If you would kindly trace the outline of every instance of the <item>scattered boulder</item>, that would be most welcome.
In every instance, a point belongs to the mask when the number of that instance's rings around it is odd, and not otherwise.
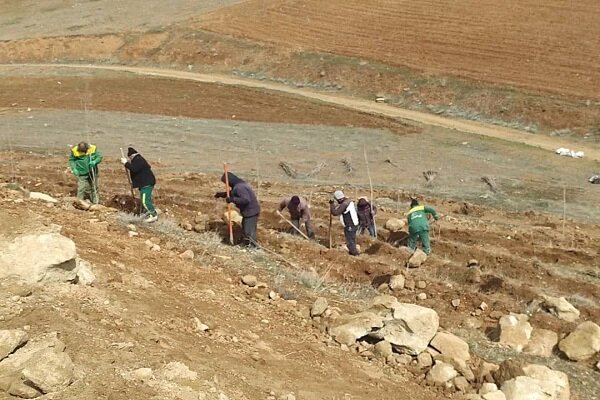
[[[437,360],[433,368],[429,372],[426,377],[427,383],[434,385],[443,385],[457,377],[458,373],[452,365],[438,361]]]
[[[420,280],[416,282],[416,288],[421,289],[425,289],[427,287],[427,283],[425,281],[421,280]]]
[[[549,357],[552,355],[554,347],[558,344],[558,336],[555,332],[548,330],[535,328],[532,333],[531,339],[526,347],[525,346],[524,352],[528,354],[544,357]]]
[[[391,232],[399,232],[403,230],[406,225],[406,221],[396,218],[391,218],[386,221],[384,227]]]
[[[78,258],[77,261],[77,278],[76,282],[80,285],[87,286],[92,285],[96,281],[96,277],[92,269],[92,265],[88,262],[82,259]]]
[[[384,358],[386,358],[392,355],[393,351],[391,343],[388,342],[384,340],[375,344],[374,349],[375,354],[376,354]]]
[[[461,300],[459,299],[454,299],[451,301],[451,305],[455,308],[458,308],[460,306],[461,302]]]
[[[181,381],[179,380],[195,381],[198,377],[197,373],[191,370],[184,364],[180,362],[170,362],[159,370],[157,373],[157,377],[170,381]]]
[[[570,396],[570,388],[568,376],[564,373],[560,371],[556,371],[542,365],[530,364],[523,369],[527,377],[533,378],[541,382],[541,386],[545,394],[550,394],[554,398],[558,400],[569,400]]]
[[[11,354],[19,347],[28,341],[28,336],[26,332],[21,330],[0,330],[0,361],[2,360]]]
[[[76,280],[77,274],[76,247],[74,242],[70,239],[57,233],[44,233],[40,234],[29,234],[20,236],[9,242],[0,242],[0,278],[15,276],[29,283],[46,282],[72,282]]]
[[[575,330],[559,343],[559,349],[570,359],[574,361],[580,361],[589,359],[596,353],[600,351],[600,326],[591,321],[589,321],[579,324]]]
[[[70,385],[74,377],[74,366],[69,356],[64,351],[66,346],[57,338],[57,334],[53,333],[27,342],[23,347],[19,348],[0,362],[0,391],[5,391],[11,394],[31,398],[58,391],[63,389]]]
[[[328,302],[326,298],[322,297],[318,297],[311,307],[310,313],[311,317],[316,317],[320,316],[327,310],[328,306]]]
[[[30,192],[29,195],[29,199],[34,200],[44,201],[45,202],[54,204],[58,203],[58,200],[51,196],[40,192]]]
[[[422,301],[427,299],[427,294],[425,293],[419,293],[417,296],[417,300],[421,300]]]
[[[241,225],[243,217],[235,210],[231,210],[231,221],[236,224]],[[226,211],[223,215],[223,222],[228,223],[229,217],[229,213]]]
[[[349,346],[355,343],[357,339],[365,336],[373,331],[373,329],[384,327],[383,317],[369,311],[365,311],[351,315],[345,315],[341,316],[335,320],[335,326],[331,327],[329,332],[334,339],[339,343]],[[381,339],[386,339],[382,337]]]
[[[431,367],[433,364],[433,359],[431,355],[428,351],[424,351],[417,356],[417,364],[419,368],[423,369]]]
[[[195,256],[193,251],[188,249],[179,255],[179,258],[185,260],[193,260]]]
[[[416,249],[415,251],[409,259],[408,262],[408,267],[411,268],[417,268],[424,264],[425,263],[427,259],[427,255],[420,249]]]
[[[563,297],[557,297],[543,296],[543,301],[541,305],[543,309],[560,319],[569,322],[574,322],[578,320],[580,315],[580,311],[578,310]]]
[[[494,383],[486,382],[484,383],[483,383],[479,391],[480,396],[481,395],[484,395],[488,393],[499,391],[499,390],[496,384]]]
[[[251,287],[256,287],[258,283],[257,277],[253,275],[247,274],[249,275],[245,275],[241,278],[241,282],[245,285]]]
[[[525,346],[529,343],[533,328],[528,321],[527,315],[521,314],[511,314],[509,315],[504,315],[499,322],[499,342],[507,345],[511,347],[516,351],[522,351]]]
[[[570,390],[568,376],[561,372],[552,370],[544,366],[532,364],[524,367],[525,375],[516,377],[503,383],[501,389],[505,395],[507,400],[530,400],[534,399],[553,400],[570,400]]]
[[[133,376],[137,379],[141,381],[146,381],[150,380],[154,377],[153,370],[150,368],[140,368],[133,371]]]
[[[389,285],[390,289],[395,292],[404,289],[405,283],[405,279],[403,275],[395,275],[390,278]]]
[[[385,322],[385,327],[369,335],[379,339],[390,341],[396,351],[416,356],[425,350],[431,340],[435,335],[439,326],[439,317],[435,310],[413,304],[398,303],[393,306],[393,319]]]
[[[465,362],[470,359],[469,346],[464,340],[448,332],[438,332],[430,342],[430,346],[441,353],[442,355],[461,360]]]

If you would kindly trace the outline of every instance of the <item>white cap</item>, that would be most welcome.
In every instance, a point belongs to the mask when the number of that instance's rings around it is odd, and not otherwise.
[[[336,200],[340,200],[344,198],[345,198],[345,196],[343,192],[339,190],[338,190],[334,192],[334,197]]]

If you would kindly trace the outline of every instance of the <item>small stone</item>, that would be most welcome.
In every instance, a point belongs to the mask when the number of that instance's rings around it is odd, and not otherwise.
[[[390,219],[386,221],[384,227],[391,232],[398,232],[402,231],[406,224],[407,223],[403,220],[396,218],[390,218]]]
[[[416,282],[416,288],[421,289],[425,289],[427,287],[427,283],[425,281],[421,280],[420,280]]]
[[[179,255],[179,258],[185,260],[193,260],[194,258],[194,252],[191,250],[187,250],[185,251]]]
[[[180,362],[170,362],[159,370],[156,375],[161,378],[170,381],[178,381],[180,380],[195,381],[198,377],[197,373],[191,370],[184,364]]]
[[[161,251],[161,247],[159,245],[155,244],[151,247],[151,251],[155,252],[159,252]]]
[[[461,300],[459,299],[453,299],[451,302],[451,303],[454,308],[458,308],[460,306],[461,302]]]
[[[494,391],[496,392],[491,392],[486,394],[482,396],[483,400],[506,400],[506,395],[501,391]]]
[[[409,268],[417,268],[424,264],[425,263],[427,259],[427,255],[420,249],[416,249],[412,256],[409,259],[407,264]]]
[[[139,235],[139,233],[135,231],[129,231],[128,233],[128,237],[131,238],[135,237]]]
[[[245,285],[251,287],[255,287],[258,283],[257,277],[253,275],[245,275],[241,278],[241,282]]]
[[[280,297],[278,293],[274,291],[270,291],[269,294],[269,299],[271,300],[275,300],[280,298],[278,297]]]
[[[199,332],[205,332],[209,330],[210,328],[209,326],[203,323],[196,317],[194,317],[193,320],[195,330]]]
[[[417,299],[420,300],[426,300],[427,298],[427,297],[426,293],[420,293],[417,295]]]
[[[398,291],[404,289],[405,283],[405,279],[403,275],[395,275],[391,277],[389,282],[389,286],[392,291]]]
[[[391,343],[388,342],[384,340],[375,344],[374,349],[375,354],[377,354],[385,359],[393,354],[392,347]]]
[[[467,342],[453,334],[448,332],[438,332],[430,342],[430,346],[441,353],[442,355],[465,362],[470,360],[469,346]]]
[[[135,232],[137,231],[137,227],[133,224],[128,224],[127,227],[128,230],[131,231]]]
[[[596,365],[596,368],[599,372],[600,370],[600,360]]]
[[[532,333],[531,338],[527,346],[525,347],[524,352],[528,354],[544,357],[549,357],[552,355],[554,347],[558,344],[558,337],[557,333],[549,330],[534,328]]]
[[[498,320],[504,315],[504,313],[500,311],[492,311],[489,315],[490,318]]]
[[[482,302],[479,306],[478,308],[483,311],[485,311],[489,308],[487,304],[488,303]]]
[[[326,311],[328,307],[328,303],[327,299],[323,297],[318,297],[312,306],[310,312],[311,317],[315,317],[320,316]]]
[[[479,391],[479,392],[480,395],[484,395],[488,393],[495,392],[499,390],[496,384],[494,383],[484,382],[486,383],[483,383]]]
[[[169,241],[167,242],[166,242],[164,246],[165,250],[169,251],[173,250],[177,247],[175,243]]]
[[[410,355],[406,354],[401,354],[396,357],[396,362],[401,365],[407,365],[411,363],[412,362],[412,358]]]
[[[421,353],[417,356],[417,365],[422,369],[428,368],[432,366],[433,364],[433,359],[430,353],[426,351]]]
[[[453,380],[458,374],[452,365],[440,361],[436,361],[436,362],[432,369],[428,373],[426,378],[428,383],[435,385],[442,385],[449,381]]]
[[[415,290],[416,285],[415,281],[411,279],[407,279],[405,282],[405,287],[406,289],[411,291]]]

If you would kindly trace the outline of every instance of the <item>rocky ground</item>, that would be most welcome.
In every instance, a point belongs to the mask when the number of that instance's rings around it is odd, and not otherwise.
[[[220,186],[217,178],[193,173],[175,176],[164,171],[158,203],[164,213],[157,224],[145,226],[134,217],[104,207],[88,212],[73,207],[72,180],[61,171],[62,158],[45,157],[46,172],[34,172],[27,159],[12,156],[19,166],[16,183],[2,186],[2,244],[13,248],[7,257],[20,258],[17,244],[26,234],[59,233],[75,242],[80,262],[59,263],[63,279],[46,272],[19,283],[12,278],[3,278],[2,316],[5,354],[13,354],[0,363],[3,389],[22,396],[56,391],[56,398],[308,399],[327,398],[442,398],[524,399],[539,388],[556,398],[593,399],[597,392],[597,322],[599,313],[592,252],[598,232],[594,226],[581,224],[578,250],[557,244],[537,250],[535,263],[505,252],[532,234],[544,234],[548,242],[559,239],[560,232],[521,222],[510,240],[499,234],[507,224],[521,219],[556,224],[561,221],[551,216],[504,213],[473,205],[480,217],[465,215],[455,203],[429,199],[445,216],[434,238],[434,255],[417,268],[405,269],[408,253],[387,243],[403,237],[402,213],[387,205],[380,215],[381,235],[381,241],[360,240],[364,255],[354,260],[340,248],[330,250],[317,243],[311,244],[285,233],[286,225],[269,210],[290,187],[280,183],[263,183],[261,190],[264,208],[259,238],[265,249],[252,254],[224,244],[223,207],[209,198]],[[319,241],[326,242],[325,203],[330,187],[318,187],[313,199]],[[26,357],[32,353],[44,360],[40,368],[57,372],[36,378]],[[57,198],[56,203],[28,199],[27,190],[46,192]],[[586,261],[555,269],[551,254]],[[117,181],[121,169],[110,161],[105,168],[105,182]],[[73,278],[83,262],[90,263],[95,279],[84,273],[84,279]],[[106,183],[106,204],[124,188]],[[196,188],[195,194],[181,190],[190,183]],[[340,232],[335,230],[336,247],[343,242]],[[22,262],[37,263],[39,255]],[[71,249],[66,259],[77,259]],[[386,192],[376,193],[383,203]]]

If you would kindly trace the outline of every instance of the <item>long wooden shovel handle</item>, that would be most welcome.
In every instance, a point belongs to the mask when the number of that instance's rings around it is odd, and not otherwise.
[[[333,248],[332,247],[332,231],[331,233],[332,228],[333,218],[332,214],[330,212],[329,219],[329,227],[328,231],[329,243],[329,249]]]
[[[284,217],[282,213],[280,211],[276,211],[277,214],[286,222],[291,226],[301,235],[306,239],[309,240],[308,236],[307,236],[298,228],[290,221]]]
[[[234,243],[233,227],[231,213],[231,203],[227,203],[228,222],[229,236],[230,244],[233,245]],[[230,189],[227,163],[224,163],[224,170],[226,189],[226,193],[227,197],[230,197]]]
[[[126,166],[124,164],[124,167],[128,181],[130,188],[131,194],[134,199],[136,198],[135,195],[131,178],[129,171],[128,171]],[[125,157],[123,149],[124,148],[120,148],[120,150],[122,158],[126,158]]]

